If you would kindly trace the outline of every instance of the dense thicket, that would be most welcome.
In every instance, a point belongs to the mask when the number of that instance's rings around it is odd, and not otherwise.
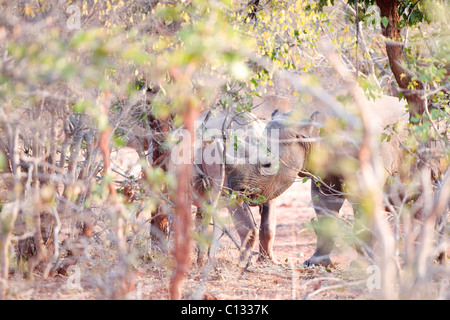
[[[1,167],[0,258],[0,298],[9,298],[8,278],[11,271],[48,277],[57,273],[65,274],[83,258],[92,262],[107,259],[112,267],[97,265],[102,275],[114,269],[114,276],[105,278],[100,286],[105,297],[123,298],[133,285],[132,268],[157,256],[159,251],[150,248],[151,238],[165,250],[169,226],[173,226],[175,240],[172,297],[179,298],[181,281],[189,263],[189,255],[179,254],[191,244],[190,204],[185,194],[189,194],[189,177],[195,168],[188,164],[168,173],[164,157],[176,142],[169,135],[182,125],[192,131],[194,118],[203,110],[226,109],[235,112],[257,108],[259,102],[274,98],[298,106],[315,101],[318,90],[335,94],[345,83],[327,52],[334,51],[370,99],[382,94],[405,97],[409,103],[409,134],[402,144],[411,161],[411,171],[422,193],[432,188],[437,197],[425,201],[425,222],[411,227],[411,237],[403,239],[396,233],[395,257],[406,257],[406,262],[396,272],[406,293],[418,283],[423,290],[431,274],[432,257],[444,249],[448,234],[446,227],[447,213],[431,221],[448,201],[449,113],[449,7],[445,1],[324,1],[302,0],[242,1],[180,1],[84,0],[68,1],[46,0],[1,1],[0,8],[0,163]],[[395,222],[413,223],[414,205],[400,201],[401,206],[391,209]],[[130,148],[136,152],[134,165],[127,167],[118,162]],[[423,245],[413,254],[410,246],[399,246],[406,241],[413,241],[417,235]],[[395,130],[386,133],[382,139],[395,139]],[[345,101],[346,95],[334,94],[338,101]]]

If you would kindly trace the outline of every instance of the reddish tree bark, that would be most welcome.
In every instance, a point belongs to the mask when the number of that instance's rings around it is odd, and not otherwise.
[[[185,130],[189,133],[183,139],[180,143],[187,144],[183,146],[182,150],[191,150],[191,162],[178,164],[176,170],[177,187],[174,201],[175,207],[175,215],[173,224],[174,234],[174,248],[173,255],[176,265],[173,277],[172,277],[169,290],[170,299],[175,300],[181,299],[182,295],[182,287],[185,275],[190,265],[191,233],[192,220],[191,213],[191,203],[189,191],[192,173],[194,134],[194,122],[197,118],[199,110],[191,96],[191,92],[186,92],[185,109],[181,112]],[[195,63],[190,63],[183,71],[178,68],[171,69],[171,77],[182,87],[188,87],[195,69]]]
[[[398,0],[377,0],[376,3],[380,9],[381,17],[387,17],[389,22],[385,27],[382,23],[382,32],[385,37],[393,41],[386,41],[386,50],[392,72],[400,88],[402,89],[410,107],[409,111],[410,117],[414,116],[416,114],[422,115],[425,112],[426,102],[420,92],[425,88],[421,82],[417,81],[414,90],[410,90],[409,85],[412,80],[412,75],[410,71],[405,68],[404,61],[403,45],[401,41],[400,27],[399,29],[398,24],[400,18],[397,10],[399,5]]]
[[[190,263],[191,231],[192,222],[191,213],[191,203],[189,194],[189,190],[192,173],[192,163],[183,163],[177,166],[176,176],[177,180],[176,198],[174,199],[175,207],[175,216],[173,224],[174,230],[174,250],[173,255],[176,262],[176,267],[170,288],[170,298],[173,300],[179,300],[182,296],[182,284],[184,280],[186,271],[188,270]],[[183,117],[185,128],[189,133],[191,139],[186,142],[184,137],[182,143],[190,144],[189,148],[193,147],[194,127],[194,122],[197,116],[197,109],[189,103],[188,109]],[[187,148],[182,149],[187,151]]]

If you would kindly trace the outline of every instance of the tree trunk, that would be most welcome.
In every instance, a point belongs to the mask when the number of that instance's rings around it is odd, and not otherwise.
[[[401,40],[400,28],[398,27],[399,17],[398,10],[399,2],[396,0],[377,0],[376,3],[380,9],[381,17],[386,17],[390,21],[386,27],[382,24],[382,33],[387,39],[386,46],[386,50],[390,65],[392,71],[399,86],[402,90],[409,105],[409,112],[410,118],[417,114],[421,115],[425,112],[426,104],[426,100],[421,94],[421,92],[424,88],[423,84],[417,80],[413,90],[411,90],[410,84],[412,80],[412,73],[406,68],[404,63],[403,44]]]
[[[170,300],[178,300],[182,298],[182,288],[186,273],[190,266],[191,228],[192,224],[191,213],[191,203],[189,195],[189,190],[192,174],[194,135],[194,123],[198,116],[199,108],[192,96],[191,92],[185,91],[184,110],[180,110],[183,121],[184,127],[186,133],[180,143],[182,148],[183,152],[190,150],[190,161],[186,160],[186,155],[183,154],[184,161],[176,166],[175,172],[177,183],[176,193],[174,199],[175,208],[173,225],[174,233],[174,244],[173,255],[176,265],[169,289]],[[196,68],[195,64],[191,62],[183,69],[174,67],[170,70],[170,74],[173,80],[178,84],[179,88],[189,88],[191,83],[193,74]]]
[[[176,262],[176,266],[170,287],[170,299],[174,300],[178,300],[182,298],[182,286],[185,276],[190,264],[191,230],[192,223],[191,214],[191,203],[189,199],[189,189],[192,173],[192,163],[182,163],[177,166],[176,172],[177,184],[175,204],[175,216],[173,224],[174,228],[174,251],[173,255]],[[196,107],[192,105],[192,101],[188,101],[188,109],[183,116],[183,120],[185,128],[190,134],[189,140],[185,135],[181,143],[190,145],[182,150],[192,150],[194,133],[194,121],[196,120],[198,111]]]

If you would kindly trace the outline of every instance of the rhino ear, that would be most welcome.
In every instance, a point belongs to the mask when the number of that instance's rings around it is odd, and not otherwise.
[[[310,121],[312,122],[316,122],[318,121],[321,114],[319,111],[315,111],[310,117]]]
[[[296,135],[298,140],[299,139],[306,139],[315,138],[319,137],[319,129],[318,125],[320,114],[321,116],[320,112],[316,111],[310,117],[310,119],[303,123],[297,130],[298,130]]]
[[[297,139],[303,143],[306,141],[311,141],[311,139],[313,139],[318,138],[320,133],[318,124],[321,113],[317,111],[312,114],[310,118],[304,122],[297,128],[297,132],[296,135]]]
[[[273,118],[280,112],[278,111],[280,110],[276,109],[272,112],[271,117],[271,119],[275,119]]]
[[[317,121],[318,123],[321,115],[322,114],[318,111],[315,111],[310,117],[310,125],[308,125],[308,130],[307,130],[309,137],[314,138],[319,137],[319,128],[317,125]]]

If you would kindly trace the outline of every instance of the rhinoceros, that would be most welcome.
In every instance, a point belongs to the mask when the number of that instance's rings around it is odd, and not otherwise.
[[[192,182],[193,186],[193,203],[197,208],[196,223],[197,229],[201,232],[208,223],[208,218],[205,222],[205,210],[203,210],[205,204],[217,204],[221,190],[228,190],[231,195],[234,189],[230,190],[228,183],[229,179],[230,165],[257,163],[258,155],[265,145],[260,140],[266,123],[260,120],[252,113],[245,111],[240,112],[220,110],[213,110],[201,114],[195,125],[195,135],[193,153],[194,166]],[[258,228],[248,205],[257,206],[259,202],[248,202],[236,201],[227,208],[231,216],[241,241],[241,251],[240,256],[241,260],[246,260],[251,254],[259,235],[259,240],[260,257],[268,257],[273,258],[272,246],[274,227],[275,227],[274,200],[270,200],[260,205],[261,222]],[[205,260],[206,246],[199,245],[198,263],[203,264]],[[171,166],[184,159],[177,159],[177,154],[182,154],[174,148],[171,152]]]
[[[324,123],[337,125],[342,124],[343,120],[330,114],[331,110],[315,111],[308,120],[299,121],[295,116],[295,110],[284,114],[276,114],[266,127],[263,136],[269,139],[272,132],[277,132],[279,144],[277,157],[264,157],[255,164],[239,164],[227,166],[228,184],[230,188],[244,192],[251,198],[262,195],[269,201],[273,200],[289,188],[297,177],[314,177],[311,186],[311,194],[317,218],[316,228],[317,240],[316,249],[312,257],[305,261],[305,265],[331,265],[330,255],[335,243],[333,232],[327,232],[321,227],[330,222],[330,213],[336,214],[341,208],[346,198],[344,194],[344,176],[342,164],[352,167],[351,159],[356,156],[357,144],[344,134],[340,136],[323,136],[320,131],[327,132],[327,126],[323,127]],[[384,129],[389,126],[407,123],[406,103],[393,97],[384,96],[374,101],[367,101],[367,107],[371,108],[376,116],[372,119],[375,134],[381,135]],[[385,139],[380,148],[380,154],[387,176],[406,175],[405,170],[401,171],[401,164],[404,153],[397,138]],[[358,207],[354,204],[355,218],[358,218]],[[266,217],[267,221],[274,221],[275,217]],[[267,229],[274,230],[274,226],[269,225]],[[270,233],[268,237],[273,237],[274,233]],[[362,226],[356,221],[355,226]],[[272,239],[267,243],[274,243]],[[270,212],[275,215],[274,210]]]

